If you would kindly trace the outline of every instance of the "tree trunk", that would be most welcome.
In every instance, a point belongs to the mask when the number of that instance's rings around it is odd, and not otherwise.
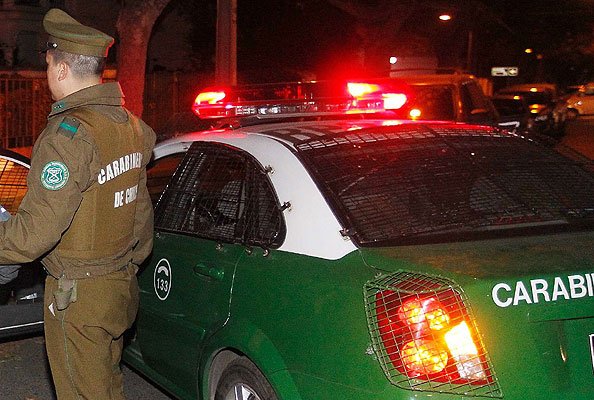
[[[120,41],[117,55],[118,79],[124,92],[127,108],[138,116],[142,116],[147,52],[149,42],[152,30],[156,20],[171,0],[135,0],[124,2],[118,16],[116,26]]]

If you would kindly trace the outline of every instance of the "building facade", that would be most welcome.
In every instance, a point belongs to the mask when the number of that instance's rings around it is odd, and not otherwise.
[[[43,45],[45,38],[42,25],[42,20],[45,13],[50,7],[63,7],[65,0],[0,0],[0,41],[0,69],[35,69],[44,67],[44,61],[39,52]]]

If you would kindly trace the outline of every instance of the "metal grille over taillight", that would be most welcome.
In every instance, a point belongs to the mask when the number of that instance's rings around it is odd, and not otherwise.
[[[445,278],[417,273],[399,271],[367,282],[364,288],[367,319],[375,353],[387,377],[393,385],[406,389],[456,394],[468,396],[499,398],[504,397],[480,337],[466,297],[460,287]]]

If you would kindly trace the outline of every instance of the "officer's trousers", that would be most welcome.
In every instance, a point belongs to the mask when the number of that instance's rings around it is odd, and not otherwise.
[[[120,365],[123,343],[123,332],[133,324],[138,308],[138,285],[135,274],[135,268],[131,266],[104,276],[94,277],[77,281],[77,299],[61,312],[57,310],[53,294],[58,289],[58,281],[50,276],[46,279],[44,303],[44,316],[46,348],[58,400],[124,400],[123,383]]]

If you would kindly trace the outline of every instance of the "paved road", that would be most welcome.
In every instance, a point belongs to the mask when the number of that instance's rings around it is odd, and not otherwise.
[[[581,117],[574,121],[570,121],[567,126],[566,134],[561,141],[561,143],[573,148],[591,159],[594,159],[594,116],[589,116],[585,117]]]
[[[14,341],[0,342],[0,399],[5,400],[55,400],[45,354],[43,336],[37,336]],[[166,395],[135,373],[124,366],[123,368],[124,376],[125,392],[127,400],[171,400],[172,398]]]
[[[43,337],[32,337],[16,341],[0,342],[0,400],[55,400],[52,389],[45,357]],[[588,117],[569,122],[567,133],[561,142],[594,159],[594,117]],[[171,400],[172,398],[164,394],[141,377],[124,366],[125,389],[127,400]]]

